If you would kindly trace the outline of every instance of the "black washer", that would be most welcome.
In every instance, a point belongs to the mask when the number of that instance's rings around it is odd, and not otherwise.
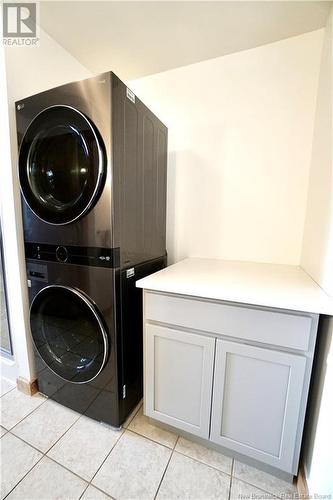
[[[101,371],[106,363],[108,352],[108,336],[99,312],[89,299],[79,291],[73,288],[57,285],[45,287],[37,294],[32,302],[30,312],[30,321],[32,337],[36,348],[44,362],[52,371],[63,379],[75,383],[85,383],[94,379]]]

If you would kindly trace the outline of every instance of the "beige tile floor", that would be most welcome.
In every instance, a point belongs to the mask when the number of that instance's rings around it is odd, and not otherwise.
[[[1,440],[1,498],[29,500],[106,500],[112,498],[119,500],[179,499],[204,500],[215,499],[226,500],[246,498],[261,499],[284,497],[296,493],[296,488],[286,482],[229,458],[219,453],[152,425],[142,412],[142,407],[136,408],[125,424],[123,429],[118,431],[80,415],[40,395],[30,397],[18,392],[7,380],[1,380]]]

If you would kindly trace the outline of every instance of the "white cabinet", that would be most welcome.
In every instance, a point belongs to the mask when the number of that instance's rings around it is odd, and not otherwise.
[[[306,357],[222,340],[217,340],[210,439],[214,442],[268,464],[284,470],[291,470],[293,463],[306,363]]]
[[[155,419],[204,438],[209,438],[210,414],[214,359],[215,339],[200,335],[148,324],[145,331],[145,413]]]
[[[145,414],[160,422],[201,437],[241,456],[246,456],[292,474],[297,473],[305,414],[318,322],[317,314],[220,302],[199,298],[145,291],[144,303],[145,359]]]

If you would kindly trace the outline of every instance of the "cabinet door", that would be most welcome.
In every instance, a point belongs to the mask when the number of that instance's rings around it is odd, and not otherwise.
[[[146,325],[145,354],[145,413],[155,419],[204,438],[209,438],[209,431],[214,357],[215,339],[204,336],[153,325]]]
[[[294,474],[294,453],[306,362],[306,358],[300,356],[226,341],[217,340],[212,411],[211,434],[211,440],[226,447]]]

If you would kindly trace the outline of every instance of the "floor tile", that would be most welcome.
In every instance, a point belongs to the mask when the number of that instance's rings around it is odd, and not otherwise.
[[[168,447],[173,448],[175,444],[177,439],[177,435],[172,432],[162,429],[151,423],[147,417],[143,413],[143,408],[140,409],[137,414],[131,422],[128,427],[128,429],[133,431]]]
[[[185,455],[204,463],[208,465],[216,468],[228,474],[231,474],[232,460],[231,458],[224,455],[223,454],[199,444],[186,439],[181,436],[178,441],[175,450]]]
[[[244,481],[275,495],[281,497],[287,495],[291,495],[297,493],[297,489],[295,485],[287,482],[274,476],[259,470],[255,468],[237,461],[235,461],[233,473],[233,476]]]
[[[121,435],[123,431],[118,431],[89,418],[82,416],[55,445],[48,453],[49,456],[86,480],[90,481]]]
[[[21,440],[9,433],[1,438],[1,498],[8,494],[11,490],[37,462],[42,456],[42,454]]]
[[[15,388],[15,383],[5,378],[1,377],[1,383],[0,396],[2,396]]]
[[[79,499],[86,487],[87,483],[45,456],[17,486],[8,497],[8,500],[20,499],[23,500],[74,500]]]
[[[6,429],[0,426],[0,437],[1,437],[7,432]]]
[[[45,398],[39,394],[37,394],[31,397],[24,394],[15,389],[5,394],[1,399],[1,403],[0,424],[7,429],[10,429],[19,422],[30,413],[43,403],[45,402]]]
[[[155,495],[171,454],[171,450],[167,448],[128,431],[127,430],[118,442],[105,462],[93,480],[92,483],[118,500],[129,499],[142,499],[146,500],[153,499]]]
[[[128,428],[129,425],[135,416],[138,412],[141,407],[142,407],[143,403],[141,400],[140,402],[133,410],[122,425],[125,429]]]
[[[89,486],[81,498],[81,500],[110,500],[111,497],[110,497],[96,488],[90,485]]]
[[[277,497],[272,494],[259,489],[254,486],[237,479],[233,477],[232,480],[230,500],[238,500],[241,498],[246,498],[260,500],[276,499]]]
[[[157,499],[168,499],[166,500],[179,499],[203,500],[216,499],[223,500],[228,499],[230,483],[230,476],[222,472],[175,452],[172,456],[158,493]]]
[[[43,405],[27,417],[11,430],[14,434],[26,441],[44,453],[59,439],[80,416],[81,415],[51,400],[47,400]]]

